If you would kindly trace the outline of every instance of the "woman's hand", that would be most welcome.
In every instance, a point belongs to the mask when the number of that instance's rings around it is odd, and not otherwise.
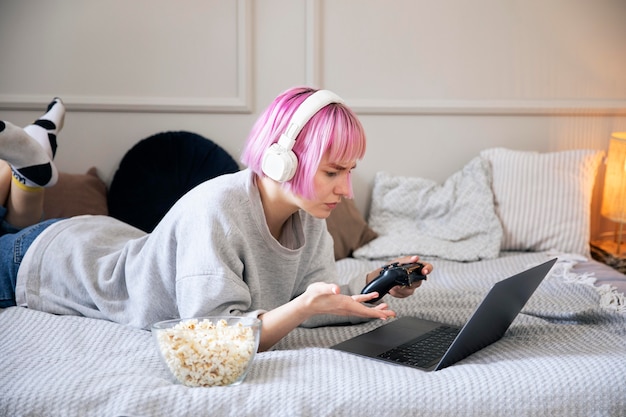
[[[409,286],[403,286],[399,285],[392,288],[389,292],[390,295],[397,298],[404,298],[412,295],[418,287],[423,283],[422,279],[414,282]],[[415,255],[407,256],[394,259],[390,263],[398,262],[398,263],[402,264],[419,262],[419,256]],[[382,268],[378,268],[367,275],[366,279],[366,283],[370,282],[377,277],[378,277]],[[421,271],[422,275],[427,275],[432,272],[433,266],[429,263],[423,263],[424,266]]]
[[[304,293],[287,303],[282,305],[259,316],[263,323],[259,347],[259,351],[264,351],[268,349],[295,328],[312,316],[319,314],[330,314],[356,317],[385,319],[396,316],[395,312],[389,310],[387,304],[383,303],[374,306],[361,304],[379,296],[376,292],[364,295],[355,295],[351,296],[340,294],[339,285],[319,282],[310,285]]]
[[[395,317],[395,312],[389,310],[387,304],[383,303],[373,306],[367,306],[363,304],[377,297],[379,293],[361,294],[353,295],[349,296],[340,294],[340,289],[338,285],[326,283],[318,282],[310,285],[305,292],[300,296],[305,304],[307,311],[313,315],[322,314],[331,314],[345,316],[355,316],[367,318],[372,318],[385,319],[391,317]]]

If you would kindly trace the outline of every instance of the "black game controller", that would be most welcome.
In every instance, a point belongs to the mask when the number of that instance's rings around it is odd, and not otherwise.
[[[373,292],[378,292],[379,296],[367,302],[376,302],[386,294],[394,287],[398,285],[407,286],[411,285],[415,281],[427,279],[427,275],[422,274],[422,269],[424,265],[420,263],[409,263],[401,264],[397,262],[384,266],[379,275],[363,288],[360,294],[365,294]]]

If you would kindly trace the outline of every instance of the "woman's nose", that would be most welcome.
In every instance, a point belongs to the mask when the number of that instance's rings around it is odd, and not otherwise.
[[[339,183],[335,188],[335,193],[342,196],[349,197],[351,194],[351,181],[349,175],[346,175]]]

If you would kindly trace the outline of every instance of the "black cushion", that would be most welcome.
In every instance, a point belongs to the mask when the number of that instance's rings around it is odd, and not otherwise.
[[[211,140],[194,133],[183,131],[158,133],[140,141],[125,154],[114,176],[109,188],[108,199],[109,215],[132,225],[147,232],[151,232],[160,220],[177,200],[188,191],[202,182],[223,174],[239,171],[238,163],[222,148]]]

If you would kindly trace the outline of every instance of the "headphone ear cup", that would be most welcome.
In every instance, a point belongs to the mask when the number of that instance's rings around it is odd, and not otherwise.
[[[294,177],[298,163],[296,155],[290,150],[288,150],[276,143],[273,143],[266,151],[263,156],[262,167],[263,173],[270,178],[278,182],[286,182]]]
[[[335,94],[327,90],[318,90],[304,100],[295,111],[290,120],[285,131],[281,135],[278,141],[270,146],[263,155],[263,159],[261,165],[262,172],[268,177],[278,182],[285,182],[291,180],[295,174],[298,165],[298,161],[296,156],[292,149],[298,135],[306,123],[322,108],[331,103],[343,103],[343,100]]]

